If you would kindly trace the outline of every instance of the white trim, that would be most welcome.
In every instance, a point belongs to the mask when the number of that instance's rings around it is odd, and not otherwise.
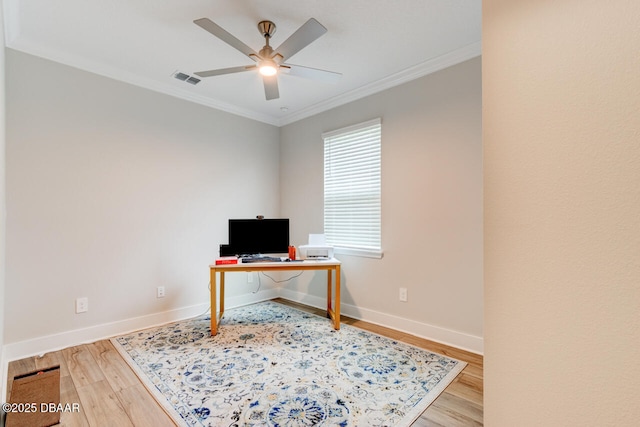
[[[201,315],[209,311],[209,303],[205,303],[114,322],[107,323],[93,326],[30,339],[5,345],[0,348],[1,360],[1,385],[0,403],[6,401],[7,395],[8,365],[11,361],[44,354],[85,343],[89,343],[138,330],[152,327]],[[225,299],[225,308],[233,308],[279,297],[279,289],[275,288],[238,296],[230,296]]]
[[[483,354],[483,338],[452,330],[416,321],[372,310],[343,303],[341,303],[341,314],[360,320],[366,321],[381,326],[391,328],[398,331],[408,333],[415,336],[433,341],[481,355]],[[281,289],[281,297],[286,299],[322,309],[326,309],[326,299],[323,297],[318,297],[286,289]]]
[[[156,326],[197,316],[206,313],[209,309],[209,303],[203,303],[195,305],[153,314],[93,326],[30,339],[4,345],[3,349],[5,363],[24,358],[44,354],[84,343],[89,343],[138,330]],[[233,308],[274,298],[279,295],[278,289],[270,289],[254,293],[233,297],[226,297],[225,302],[225,308]]]
[[[170,85],[119,70],[108,65],[86,60],[80,57],[49,49],[45,49],[23,40],[18,42],[15,36],[18,30],[13,22],[11,28],[5,28],[7,47],[33,55],[137,86],[250,119],[280,127],[284,126],[331,109],[441,70],[481,55],[481,42],[474,43],[401,71],[393,75],[302,109],[280,118],[246,109],[181,90]],[[18,12],[7,6],[5,1],[5,13],[11,16]]]
[[[116,335],[192,317],[205,312],[208,308],[208,304],[200,304],[192,306],[119,321],[102,324],[34,338],[4,345],[7,362],[33,356],[41,356],[50,352],[85,343],[93,342]]]
[[[7,47],[35,56],[66,65],[95,74],[156,92],[161,93],[191,102],[275,126],[279,125],[279,118],[242,108],[207,97],[192,93],[162,82],[144,77],[118,69],[106,64],[100,63],[53,49],[45,49],[24,40],[7,42]]]
[[[206,312],[210,306],[206,303],[119,321],[34,338],[4,345],[2,349],[3,357],[3,380],[6,380],[6,365],[11,361],[55,351],[84,343],[92,342],[146,328],[197,316]],[[483,338],[479,337],[368,309],[342,303],[341,312],[350,317],[387,327],[479,354],[483,353]],[[281,288],[275,288],[254,293],[226,298],[225,303],[226,308],[232,308],[280,297],[319,308],[326,307],[326,299]]]
[[[294,112],[280,119],[279,126],[287,125],[303,119],[357,100],[441,70],[458,64],[481,55],[481,42],[477,42],[472,44],[424,62],[372,83]]]
[[[89,343],[138,330],[156,326],[201,315],[208,310],[208,302],[178,309],[153,314],[40,337],[14,343],[7,344],[2,347],[2,394],[0,400],[4,402],[6,398],[6,387],[8,376],[8,362],[15,360],[48,353],[84,343]],[[478,354],[483,355],[483,338],[372,310],[342,303],[341,313],[350,317],[393,329]],[[229,297],[224,301],[227,309],[233,308],[279,297],[322,309],[326,307],[326,299],[282,288],[274,288],[239,296]]]
[[[272,288],[263,290],[256,293],[245,294],[240,296],[228,297],[225,298],[225,310],[228,308],[234,308],[248,305],[263,301],[270,300],[276,298],[280,296],[280,289],[276,287],[277,288]]]
[[[380,117],[373,119],[360,123],[333,130],[322,133],[321,136],[323,139],[332,137],[359,130],[361,129],[378,125],[379,127],[382,123],[382,120]]]

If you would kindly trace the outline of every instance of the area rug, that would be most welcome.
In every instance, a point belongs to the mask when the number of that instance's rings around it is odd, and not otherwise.
[[[210,316],[204,316],[112,338],[113,343],[158,401],[180,426],[408,426],[426,409],[465,366],[463,362],[436,354],[343,324],[340,330],[334,330],[330,320],[273,302],[268,301],[226,311],[217,336],[210,337]]]

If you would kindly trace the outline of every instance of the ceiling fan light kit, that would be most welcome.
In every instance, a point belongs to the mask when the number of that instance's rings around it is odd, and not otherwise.
[[[259,73],[265,76],[271,76],[275,75],[278,71],[278,65],[272,60],[266,59],[268,60],[264,60],[260,61],[259,66]]]
[[[200,77],[207,77],[256,70],[262,75],[266,100],[279,99],[279,93],[277,76],[281,70],[288,74],[301,77],[318,79],[331,82],[335,81],[342,75],[338,73],[285,63],[283,62],[288,59],[326,33],[327,29],[312,17],[278,47],[274,50],[269,43],[270,39],[276,30],[276,25],[271,21],[266,20],[258,22],[258,29],[265,40],[265,45],[258,53],[208,18],[202,18],[194,21],[194,23],[244,54],[257,63],[256,65],[233,67],[215,70],[201,71],[194,73]]]

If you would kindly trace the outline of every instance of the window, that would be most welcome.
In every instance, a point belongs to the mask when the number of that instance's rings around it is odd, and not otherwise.
[[[324,232],[328,244],[333,245],[338,253],[342,253],[380,258],[382,254],[381,243],[381,119],[376,119],[367,122],[322,134],[324,142]]]

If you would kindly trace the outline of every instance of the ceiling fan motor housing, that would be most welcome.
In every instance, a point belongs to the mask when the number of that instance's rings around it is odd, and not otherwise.
[[[267,38],[268,39],[274,34],[276,30],[276,26],[272,21],[264,20],[265,21],[260,21],[258,24],[258,28],[263,37]]]
[[[273,49],[267,43],[259,52],[259,56],[264,59],[267,58],[272,58],[273,54]]]

